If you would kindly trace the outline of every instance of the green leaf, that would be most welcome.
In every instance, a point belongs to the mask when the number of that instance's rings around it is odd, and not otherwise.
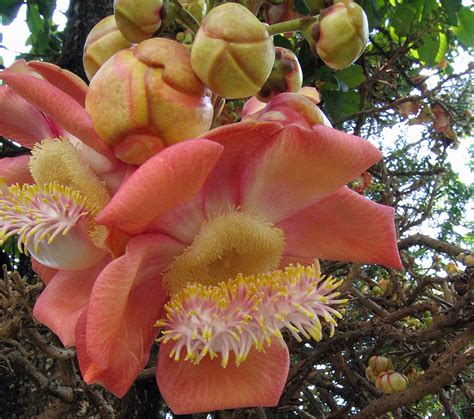
[[[1,0],[0,5],[0,20],[2,25],[8,25],[16,18],[17,14],[23,3],[23,0]]]
[[[441,3],[445,11],[447,18],[447,23],[452,26],[457,26],[458,22],[457,12],[461,9],[462,5],[462,0],[441,0]]]
[[[324,109],[333,121],[337,121],[353,114],[359,111],[360,97],[358,93],[354,91],[344,92],[323,89],[321,92],[324,100]]]
[[[366,13],[368,20],[370,30],[371,29],[381,24],[381,19],[383,15],[381,8],[386,3],[382,0],[362,0],[360,4]]]
[[[437,0],[425,0],[424,3],[422,12],[421,16],[421,20],[424,20],[428,18],[430,14],[434,9],[439,7],[436,1]]]
[[[458,14],[458,26],[454,27],[454,32],[459,40],[465,48],[472,48],[474,45],[474,12],[467,7],[463,7]]]
[[[39,12],[44,18],[48,19],[52,18],[54,11],[56,7],[56,0],[39,0],[38,3]]]
[[[344,83],[348,89],[352,89],[357,87],[364,82],[366,78],[360,65],[352,65],[336,73],[336,77],[339,81]]]
[[[391,20],[391,25],[394,29],[397,34],[401,36],[408,35],[411,30],[412,24],[416,17],[416,12],[410,6],[406,5],[402,5],[397,7]]]
[[[292,42],[286,37],[281,35],[275,35],[273,40],[276,47],[281,47],[292,50],[293,48]]]
[[[419,55],[420,59],[425,65],[429,66],[433,66],[441,62],[445,55],[447,51],[447,37],[443,32],[439,31],[439,32],[426,33],[421,39],[422,43],[418,50]]]

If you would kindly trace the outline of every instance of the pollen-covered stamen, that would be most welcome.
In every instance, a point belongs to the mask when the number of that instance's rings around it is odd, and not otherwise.
[[[197,364],[208,353],[212,359],[220,352],[223,368],[227,365],[230,351],[234,351],[236,365],[244,361],[253,346],[260,351],[275,338],[283,342],[282,329],[286,328],[300,341],[300,335],[319,341],[322,337],[321,317],[329,326],[332,335],[336,322],[333,317],[341,317],[339,313],[329,305],[342,304],[348,300],[338,299],[339,293],[333,291],[343,282],[320,276],[313,266],[307,267],[290,265],[285,271],[275,271],[271,273],[245,277],[241,275],[234,279],[214,286],[208,286],[197,283],[190,284],[174,296],[165,307],[167,314],[166,319],[157,321],[156,326],[163,328],[163,336],[158,339],[163,342],[175,341],[174,347],[170,355],[179,361],[182,350],[186,351],[185,360],[190,360]]]
[[[82,194],[67,187],[56,183],[41,186],[35,185],[12,186],[5,192],[0,193],[0,244],[13,235],[18,235],[17,245],[20,251],[30,252],[40,262],[47,266],[59,269],[83,269],[93,265],[104,256],[106,251],[95,246],[92,240],[101,232],[96,226],[93,217],[97,214],[97,209],[89,205],[87,200]]]

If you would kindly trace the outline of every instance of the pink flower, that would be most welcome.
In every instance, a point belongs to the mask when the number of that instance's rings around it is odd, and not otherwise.
[[[25,63],[22,59],[0,74],[7,85],[0,86],[0,133],[31,150],[31,155],[0,159],[0,176],[7,185],[20,184],[2,190],[0,197],[0,239],[4,241],[14,234],[19,234],[18,246],[33,255],[33,266],[48,286],[37,300],[34,310],[35,317],[55,332],[66,346],[74,345],[77,320],[87,304],[91,289],[97,275],[111,259],[111,253],[120,253],[116,241],[110,239],[118,233],[95,224],[94,215],[108,202],[128,171],[127,166],[117,160],[95,132],[91,121],[84,108],[87,87],[81,79],[71,73],[51,64],[36,62]]]
[[[308,265],[316,258],[383,264],[389,267],[401,268],[396,242],[392,208],[374,203],[345,187],[346,183],[367,169],[381,158],[380,152],[364,140],[316,123],[322,120],[312,101],[296,94],[281,94],[270,101],[265,110],[240,123],[222,127],[205,134],[207,140],[192,140],[170,147],[147,161],[128,179],[97,217],[98,222],[121,229],[133,238],[128,242],[125,253],[107,265],[95,282],[87,311],[80,320],[77,330],[77,344],[81,369],[87,383],[99,382],[118,396],[123,396],[148,360],[150,348],[157,333],[154,327],[156,320],[163,317],[163,307],[170,294],[174,299],[190,283],[212,286],[233,278],[269,272],[296,262]],[[252,349],[240,366],[230,365],[224,370],[219,363],[206,358],[196,367],[188,362],[169,361],[166,355],[172,348],[163,342],[157,367],[158,382],[167,402],[176,413],[207,411],[240,406],[275,405],[287,376],[289,362],[286,347],[272,344],[264,354]],[[238,379],[239,393],[229,382]]]

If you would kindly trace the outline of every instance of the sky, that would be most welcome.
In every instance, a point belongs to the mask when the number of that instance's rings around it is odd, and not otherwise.
[[[22,6],[17,18],[8,26],[0,26],[0,32],[3,37],[1,44],[0,55],[3,59],[5,66],[9,66],[14,60],[17,54],[23,52],[28,52],[29,46],[24,45],[29,33],[28,27],[25,22],[26,14],[26,6]],[[472,144],[472,138],[460,138],[460,147],[456,150],[450,149],[448,160],[459,175],[461,181],[467,184],[473,183],[473,176],[468,166],[469,160],[469,145]],[[419,126],[408,126],[405,124],[399,124],[391,130],[386,130],[386,135],[384,141],[393,142],[402,129],[405,135],[413,137],[418,136]],[[57,0],[57,7],[53,17],[54,21],[58,24],[61,30],[65,26],[67,19],[65,15],[69,4],[69,0]],[[461,56],[453,66],[459,71],[470,61],[469,57]],[[463,4],[467,1],[463,0]]]

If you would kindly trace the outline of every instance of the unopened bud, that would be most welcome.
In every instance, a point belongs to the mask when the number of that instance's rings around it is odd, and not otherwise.
[[[192,67],[202,82],[218,95],[230,99],[242,98],[255,95],[268,78],[274,62],[274,48],[272,40],[263,24],[245,7],[236,3],[225,3],[214,8],[205,18],[196,36],[192,50]]]
[[[445,267],[445,272],[450,276],[454,275],[458,273],[458,269],[456,263],[451,261]]]
[[[295,54],[291,51],[287,49],[279,47],[275,47],[275,61],[269,77],[256,96],[261,102],[266,102],[279,93],[290,92],[298,93],[301,88],[303,79],[301,67]]]
[[[151,37],[159,28],[161,24],[162,16],[165,12],[164,0],[114,0],[114,12],[117,25],[120,30],[126,39],[134,43],[138,43]]]
[[[393,364],[391,360],[386,357],[382,356],[372,356],[369,360],[369,367],[371,368],[375,375],[378,375],[379,373],[393,369]]]
[[[100,67],[111,57],[117,52],[123,49],[129,48],[131,44],[123,35],[117,27],[113,14],[101,20],[89,33],[85,42],[83,60],[84,69],[89,80],[91,80]]]
[[[86,100],[86,108],[92,119],[97,132],[114,150],[117,157],[128,164],[140,164],[164,147],[201,134],[210,128],[213,111],[209,92],[192,71],[189,51],[182,45],[166,38],[153,38],[131,48],[118,52],[100,68],[90,84]]]
[[[258,112],[247,116],[247,118],[262,121],[268,121],[281,123],[283,125],[296,124],[311,130],[313,126],[319,124],[331,127],[331,124],[325,115],[315,103],[312,99],[304,95],[295,93],[283,93],[273,97],[264,108]]]
[[[371,367],[367,367],[365,371],[367,380],[375,384],[377,376],[376,375],[373,371]]]
[[[411,385],[415,384],[424,373],[424,371],[417,370],[416,368],[412,367],[410,367],[407,372],[407,377],[410,385]]]
[[[185,10],[189,12],[198,22],[202,22],[203,19],[206,14],[207,10],[207,4],[205,0],[178,0]]]
[[[363,9],[355,2],[349,0],[345,0],[321,11],[319,22],[313,26],[311,34],[315,42],[314,48],[319,57],[330,67],[339,70],[346,68],[354,62],[364,51],[367,43],[369,30],[367,17]]]
[[[376,382],[376,387],[381,391],[386,394],[391,394],[397,392],[403,391],[407,388],[408,382],[408,378],[404,375],[394,371],[387,371],[382,373],[377,377]]]

